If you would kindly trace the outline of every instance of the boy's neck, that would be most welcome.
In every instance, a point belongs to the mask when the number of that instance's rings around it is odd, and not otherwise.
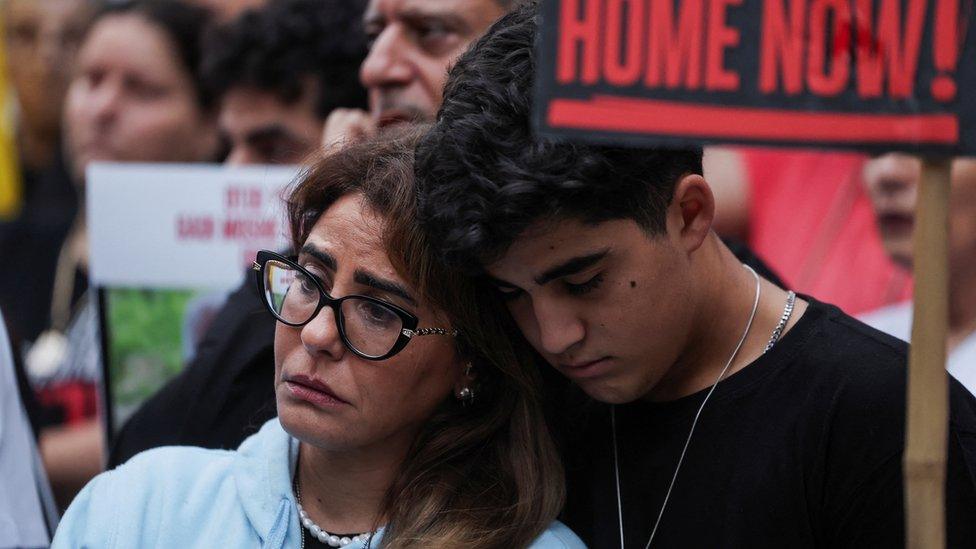
[[[713,233],[706,241],[697,255],[694,267],[698,299],[690,337],[684,351],[668,373],[645,398],[654,401],[671,401],[711,387],[728,363],[727,377],[746,367],[762,355],[773,330],[780,321],[788,293],[760,277],[760,299],[750,326],[741,347],[735,351],[749,323],[756,297],[756,276],[740,262]],[[784,334],[796,323],[806,309],[807,303],[797,298],[795,308]]]

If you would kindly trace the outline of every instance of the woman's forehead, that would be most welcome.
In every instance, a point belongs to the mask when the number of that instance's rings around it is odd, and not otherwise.
[[[364,205],[360,195],[348,195],[339,199],[319,217],[309,234],[305,244],[334,256],[340,268],[367,268],[390,278],[400,279],[399,274],[394,270],[387,254],[383,238],[386,221]]]

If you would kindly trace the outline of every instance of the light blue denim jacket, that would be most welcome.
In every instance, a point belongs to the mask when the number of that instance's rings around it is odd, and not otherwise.
[[[232,547],[299,548],[301,531],[291,481],[297,454],[298,442],[287,434],[276,418],[267,422],[259,432],[245,440],[237,451],[210,450],[188,447],[166,447],[143,452],[118,468],[101,474],[91,481],[70,505],[57,530],[52,547],[126,548],[149,547],[183,548],[200,547]],[[586,547],[565,525],[555,522],[531,545],[531,549],[576,549]],[[382,536],[382,530],[373,538],[371,546],[377,548]]]

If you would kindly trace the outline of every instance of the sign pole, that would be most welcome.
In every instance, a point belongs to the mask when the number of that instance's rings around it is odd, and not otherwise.
[[[948,216],[950,180],[950,158],[929,158],[924,160],[914,232],[914,315],[908,375],[906,441],[903,466],[905,493],[906,527],[906,542],[909,549],[940,549],[945,547],[945,489],[948,424],[948,381],[945,367],[948,324]]]

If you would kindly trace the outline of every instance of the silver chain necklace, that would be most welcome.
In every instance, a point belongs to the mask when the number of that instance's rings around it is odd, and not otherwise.
[[[787,293],[787,298],[783,313],[779,322],[773,331],[769,341],[763,351],[764,354],[770,350],[777,342],[781,336],[791,316],[794,309],[796,296],[795,292],[791,290]]]
[[[645,549],[649,549],[658,529],[672,491],[702,411],[719,383],[723,379],[742,346],[750,330],[756,315],[761,293],[761,285],[759,276],[749,265],[743,265],[755,278],[756,286],[754,302],[747,325],[727,363],[706,395],[698,409],[680,455],[673,475]],[[611,405],[611,420],[615,479],[621,549],[625,549],[619,470],[618,453],[615,414],[615,406]]]

